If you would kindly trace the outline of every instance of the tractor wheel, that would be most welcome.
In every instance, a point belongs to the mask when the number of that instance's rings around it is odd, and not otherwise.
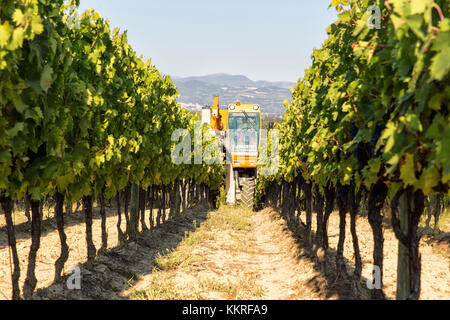
[[[242,189],[241,198],[242,202],[245,207],[252,208],[254,204],[254,198],[255,194],[256,182],[255,178],[248,178],[243,182]]]

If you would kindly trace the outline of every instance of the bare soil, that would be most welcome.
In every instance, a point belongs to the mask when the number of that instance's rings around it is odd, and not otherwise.
[[[315,255],[304,249],[300,231],[290,230],[284,220],[272,208],[254,212],[241,208],[223,207],[217,211],[209,212],[207,207],[198,207],[186,211],[180,216],[166,222],[154,230],[141,233],[137,242],[119,244],[117,238],[117,217],[113,209],[107,210],[108,250],[99,254],[95,261],[88,263],[85,236],[84,214],[80,212],[65,216],[67,240],[70,248],[69,257],[65,270],[65,279],[54,284],[54,262],[59,256],[59,238],[54,220],[50,218],[43,222],[41,243],[36,265],[38,288],[34,299],[275,299],[346,299],[369,298],[369,291],[365,289],[359,294],[355,293],[348,278],[336,278],[333,257],[337,246],[339,217],[336,211],[331,215],[328,228],[330,245],[328,256],[332,258],[325,265],[322,251],[314,247]],[[436,240],[432,237],[424,237],[421,242],[420,251],[422,255],[422,282],[421,299],[450,299],[450,263],[448,242]],[[388,298],[395,299],[397,252],[398,242],[387,224],[384,233],[384,290]],[[10,259],[3,214],[0,218],[0,299],[11,299]],[[358,217],[357,229],[364,268],[362,283],[364,289],[372,259],[373,242],[370,226],[365,217]],[[30,242],[30,226],[27,221],[17,225],[18,251],[21,263],[21,287],[25,278]],[[82,279],[80,290],[67,290],[66,281],[73,266],[80,266]],[[344,253],[349,275],[353,269],[353,249],[348,218]],[[101,245],[100,217],[97,208],[94,212],[93,232],[94,242],[98,249]],[[122,231],[126,227],[123,220]]]

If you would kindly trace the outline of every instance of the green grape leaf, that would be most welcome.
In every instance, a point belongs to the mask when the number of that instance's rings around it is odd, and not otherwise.
[[[40,82],[41,87],[44,92],[47,92],[52,83],[52,79],[53,69],[49,65],[45,65],[41,75]]]
[[[12,128],[7,131],[9,139],[13,138],[18,135],[18,133],[24,130],[24,124],[23,122],[19,122],[15,124],[13,128]]]
[[[424,193],[426,195],[430,194],[432,191],[432,189],[438,185],[440,181],[440,176],[439,171],[434,167],[436,166],[432,166],[430,167],[425,169],[422,174],[419,181],[418,185],[419,187]]]
[[[415,175],[415,168],[414,155],[412,154],[406,154],[405,159],[405,163],[401,166],[400,171],[400,177],[404,182],[407,185],[414,185],[417,181],[417,179]]]
[[[441,109],[441,105],[443,98],[444,100],[444,95],[442,94],[437,94],[430,98],[428,105],[432,110],[438,111]]]
[[[446,31],[444,32],[440,32],[437,36],[433,44],[433,50],[438,53],[432,58],[432,63],[430,69],[432,77],[437,80],[442,80],[449,73],[450,69],[450,31]]]
[[[31,26],[32,32],[36,34],[40,34],[44,31],[44,27],[42,23],[42,20],[40,16],[34,16],[32,17]]]
[[[7,20],[4,24],[0,24],[0,47],[3,47],[7,45],[11,34],[12,29],[9,24]]]

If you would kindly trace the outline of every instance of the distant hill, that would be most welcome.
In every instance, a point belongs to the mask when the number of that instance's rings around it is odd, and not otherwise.
[[[296,83],[286,82],[254,81],[243,75],[213,74],[211,75],[187,77],[184,78],[172,77],[180,94],[178,101],[187,109],[194,110],[198,110],[205,105],[212,105],[214,95],[220,95],[220,107],[222,107],[240,100],[241,103],[260,104],[264,113],[280,115],[284,115],[285,109],[283,102],[286,98],[291,102],[292,95],[290,89]]]

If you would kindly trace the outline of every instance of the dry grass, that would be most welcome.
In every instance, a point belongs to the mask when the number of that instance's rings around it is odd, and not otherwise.
[[[130,295],[131,299],[169,299],[173,297],[180,299],[191,299],[197,297],[204,299],[233,299],[258,298],[262,296],[263,288],[257,284],[258,274],[254,271],[243,271],[239,259],[251,259],[252,251],[250,243],[252,227],[251,217],[252,213],[248,210],[238,207],[223,207],[222,209],[208,213],[207,219],[193,232],[186,233],[184,239],[173,251],[158,255],[155,261],[155,270],[132,289]],[[154,289],[155,281],[157,282],[159,289]]]
[[[84,215],[80,212],[67,216],[66,232],[71,253],[65,270],[77,265],[82,265],[83,290],[72,292],[65,290],[62,283],[53,284],[54,262],[59,257],[59,239],[54,220],[47,220],[43,225],[41,248],[38,253],[36,273],[40,290],[37,296],[41,298],[68,299],[238,299],[355,299],[349,280],[333,278],[333,264],[325,271],[319,259],[302,250],[302,239],[291,231],[279,214],[268,208],[256,213],[245,208],[224,206],[218,210],[206,213],[205,209],[194,210],[183,215],[153,231],[141,235],[140,241],[121,246],[117,242],[116,216],[114,210],[108,210],[107,228],[109,235],[108,252],[100,256],[92,263],[86,265],[86,248],[84,234]],[[436,244],[431,238],[425,238],[421,241],[422,267],[422,299],[450,299],[450,262],[447,243]],[[384,281],[386,293],[389,299],[395,297],[397,239],[388,227],[384,232]],[[372,259],[373,243],[371,229],[366,218],[358,217],[357,229],[364,268],[363,276],[367,277]],[[9,271],[9,260],[6,233],[0,233],[0,297],[6,299],[10,297],[11,286]],[[30,239],[30,225],[25,223],[17,228],[18,248],[22,270],[26,270]],[[339,218],[335,211],[330,218],[329,225],[330,257],[334,259],[333,251],[337,247]],[[350,275],[353,270],[353,246],[347,218],[344,252]],[[96,208],[93,230],[95,244],[98,249],[101,243],[100,218]],[[441,230],[449,231],[450,215],[448,211],[441,216],[440,223]],[[0,215],[0,226],[4,221],[4,217]],[[26,276],[22,271],[21,284]],[[313,218],[313,231],[317,227]]]
[[[303,252],[283,220],[270,209],[255,213],[243,208],[226,206],[217,211],[209,213],[207,219],[174,250],[157,258],[158,268],[138,282],[130,290],[129,294],[132,299],[169,299],[173,297],[180,299],[191,299],[197,297],[204,299],[338,299],[338,294],[328,292],[326,279],[314,267],[314,262],[302,257]],[[214,239],[208,239],[205,235],[209,232],[214,234]],[[201,241],[188,241],[192,238],[201,239]]]

